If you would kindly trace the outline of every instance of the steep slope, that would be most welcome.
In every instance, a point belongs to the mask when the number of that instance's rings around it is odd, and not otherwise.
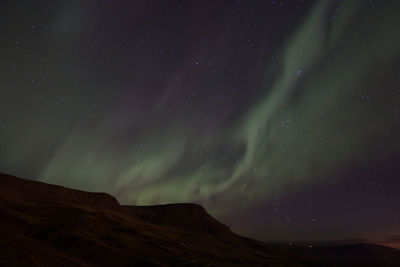
[[[270,245],[235,234],[226,226],[209,215],[204,208],[198,205],[185,203],[150,206],[121,206],[115,198],[105,193],[91,193],[0,174],[0,263],[7,263],[7,266],[365,266],[400,266],[400,250],[368,244],[316,247],[312,249],[304,247],[286,248]]]
[[[72,204],[77,204],[109,209],[118,209],[120,206],[117,200],[109,194],[103,193],[93,193],[71,189],[62,186],[47,184],[42,182],[27,180],[4,174],[1,174],[0,185],[0,189],[3,193],[12,195],[14,198],[29,201],[35,203],[49,203],[62,202]]]
[[[263,243],[236,235],[225,226],[214,219],[200,206],[192,204],[182,204],[147,207],[121,207],[116,200],[107,194],[89,193],[8,176],[0,174],[0,242],[2,249],[0,253],[0,262],[7,262],[14,266],[183,266],[235,266],[239,265],[256,266],[298,266],[307,265],[312,262]]]
[[[191,231],[201,233],[210,233],[216,235],[222,235],[231,234],[230,228],[221,223],[209,215],[203,207],[199,205],[190,203],[175,203],[177,204],[172,204],[148,206],[125,206],[132,212],[134,216],[150,223],[167,226],[176,227],[183,230]]]

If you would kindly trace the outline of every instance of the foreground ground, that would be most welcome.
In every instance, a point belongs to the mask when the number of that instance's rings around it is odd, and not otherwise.
[[[195,204],[176,204],[152,206],[121,206],[113,196],[102,193],[92,193],[69,189],[64,187],[26,180],[0,173],[0,248],[0,261],[10,266],[190,266],[319,266],[366,264],[378,266],[400,266],[400,251],[384,247],[370,245],[346,246],[331,248],[320,248],[312,250],[290,250],[237,235],[227,227],[210,216],[203,207]]]

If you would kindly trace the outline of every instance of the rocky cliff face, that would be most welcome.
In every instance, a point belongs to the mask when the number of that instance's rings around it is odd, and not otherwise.
[[[102,208],[114,209],[120,207],[118,201],[110,195],[105,193],[94,193],[71,189],[61,186],[48,184],[43,182],[27,180],[4,174],[0,174],[0,190],[22,200],[34,203],[49,203],[62,202],[72,204]]]
[[[175,203],[177,204],[172,204],[148,206],[127,206],[128,209],[137,217],[143,220],[154,224],[177,227],[184,230],[202,233],[211,233],[217,235],[223,235],[231,232],[229,228],[212,217],[207,212],[202,206],[190,203]]]
[[[185,203],[149,206],[121,206],[114,197],[103,193],[91,193],[0,174],[0,248],[0,265],[5,262],[7,266],[353,266],[357,265],[380,266],[400,266],[400,251],[379,246],[364,245],[321,248],[310,250],[310,248],[289,250],[240,236],[232,232],[229,228],[212,217],[200,205]]]
[[[203,207],[195,204],[172,204],[141,207],[137,206],[121,206],[111,195],[100,193],[91,193],[0,174],[0,257],[0,262],[7,262],[11,266],[268,266],[280,266],[284,265],[301,266],[310,262],[300,257],[289,255],[284,251],[255,240],[242,237],[230,231],[228,227],[214,219]]]

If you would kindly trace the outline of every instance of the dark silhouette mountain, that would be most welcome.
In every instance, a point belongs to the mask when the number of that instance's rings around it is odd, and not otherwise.
[[[48,203],[63,202],[65,203],[92,206],[97,208],[118,209],[120,206],[117,200],[109,194],[103,193],[91,193],[67,188],[62,186],[47,184],[42,182],[27,180],[7,175],[1,175],[0,184],[0,189],[4,193],[14,197],[17,199],[23,200],[35,203]]]
[[[11,266],[320,266],[343,263],[343,261],[334,261],[347,253],[335,248],[316,256],[308,251],[292,251],[240,236],[234,233],[226,226],[209,215],[203,207],[195,204],[176,204],[149,206],[121,206],[114,197],[104,193],[90,193],[35,181],[26,180],[0,173],[0,265]],[[377,267],[381,263],[400,263],[395,258],[399,251],[377,246],[374,263]],[[356,248],[351,254],[357,257],[343,258],[348,262],[357,263],[369,249],[369,244]],[[382,257],[388,258],[390,253],[390,261],[382,261]]]
[[[202,206],[196,204],[186,203],[179,203],[175,204],[160,205],[148,206],[128,206],[129,210],[133,213],[135,217],[139,218],[147,222],[159,225],[177,227],[180,229],[200,233],[210,233],[216,235],[227,235],[232,233],[228,227],[210,216]]]
[[[143,207],[133,206],[121,206],[111,195],[100,193],[90,193],[49,184],[26,180],[3,174],[0,178],[0,243],[2,248],[0,252],[0,262],[5,262],[13,266],[141,266],[167,266],[191,265],[228,266],[240,265],[263,266],[267,264],[278,266],[284,265],[299,266],[309,263],[306,259],[295,256],[291,257],[289,253],[263,243],[236,235],[225,226],[210,216],[203,207],[193,204],[174,204]]]

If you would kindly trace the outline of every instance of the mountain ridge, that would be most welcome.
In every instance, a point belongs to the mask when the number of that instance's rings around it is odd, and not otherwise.
[[[116,198],[106,193],[98,192],[88,192],[80,190],[67,188],[63,186],[50,184],[39,181],[35,181],[16,177],[11,175],[1,174],[0,185],[0,189],[7,191],[24,200],[36,203],[56,202],[59,201],[92,206],[102,208],[110,208],[108,209],[116,208],[120,205]]]
[[[105,193],[92,193],[20,178],[0,173],[0,247],[0,262],[6,262],[13,266],[198,266],[351,266],[364,261],[360,257],[369,253],[370,258],[374,260],[372,266],[400,266],[400,252],[380,246],[365,244],[361,246],[328,248],[313,250],[292,250],[279,246],[271,245],[235,234],[225,225],[214,218],[200,205],[191,203],[181,203],[147,206],[138,206],[120,205],[114,197]],[[314,251],[322,251],[327,259],[318,255]]]
[[[233,266],[242,265],[263,266],[267,264],[273,266],[303,266],[310,261],[298,256],[293,256],[285,251],[255,240],[240,236],[234,233],[226,226],[210,216],[202,206],[195,204],[183,203],[149,206],[123,206],[113,197],[104,193],[92,193],[20,178],[0,173],[0,245],[5,248],[0,251],[0,262],[10,262],[14,266],[144,266]]]

